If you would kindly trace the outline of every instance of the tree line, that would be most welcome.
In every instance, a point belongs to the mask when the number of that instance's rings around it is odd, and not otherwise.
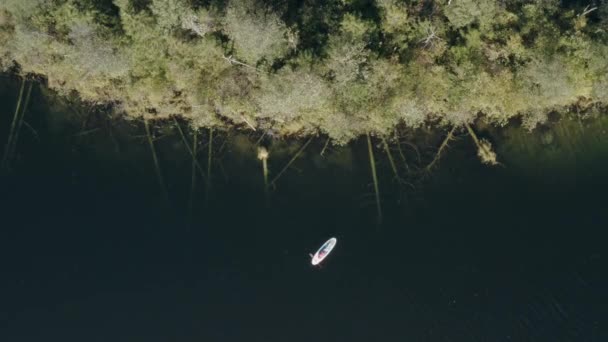
[[[414,128],[426,125],[464,125],[480,117],[499,126],[518,116],[529,129],[546,120],[548,113],[583,103],[608,104],[608,0],[576,1],[540,0],[116,0],[3,0],[0,4],[0,69],[44,76],[52,88],[65,95],[76,93],[84,100],[96,103],[113,103],[116,109],[134,117],[164,118],[180,114],[197,127],[239,126],[263,130],[271,129],[285,135],[328,134],[336,143],[345,143],[362,134],[388,135],[398,124]]]

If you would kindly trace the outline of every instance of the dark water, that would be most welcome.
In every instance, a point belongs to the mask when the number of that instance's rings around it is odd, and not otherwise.
[[[366,147],[363,140],[347,148],[331,148],[322,159],[318,155],[325,141],[315,141],[265,198],[260,164],[251,148],[238,143],[243,138],[219,133],[213,147],[212,186],[207,193],[204,179],[198,179],[192,213],[188,209],[191,163],[178,134],[160,126],[155,128],[156,144],[169,199],[162,197],[141,122],[109,121],[106,115],[86,107],[58,105],[36,85],[25,120],[32,129],[23,126],[12,169],[0,179],[0,341],[518,341],[608,341],[608,282],[606,246],[608,215],[606,204],[608,160],[603,126],[586,129],[581,138],[559,141],[546,148],[523,151],[519,135],[505,135],[498,151],[506,167],[492,168],[481,166],[467,137],[459,139],[432,175],[416,181],[414,190],[396,185],[381,149],[376,149],[384,215],[383,223],[377,226]],[[4,77],[0,83],[0,141],[5,144],[20,82]],[[274,176],[303,142],[275,143],[271,148],[270,168]],[[321,268],[312,268],[308,254],[333,235],[338,239],[337,247]],[[206,169],[208,133],[200,133],[199,161]]]

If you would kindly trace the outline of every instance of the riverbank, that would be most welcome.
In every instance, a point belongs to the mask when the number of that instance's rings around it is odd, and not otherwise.
[[[517,121],[499,129],[479,122],[470,126],[479,140],[489,141],[500,165],[483,164],[479,157],[479,148],[467,130],[401,129],[398,137],[374,137],[358,139],[345,146],[334,144],[328,136],[300,139],[286,139],[262,132],[210,129],[192,130],[186,121],[178,117],[148,122],[148,131],[143,121],[115,113],[109,107],[97,106],[61,96],[38,83],[27,82],[33,85],[32,95],[16,145],[16,151],[6,171],[10,174],[29,173],[28,169],[39,168],[39,158],[86,158],[91,164],[81,171],[65,169],[56,171],[74,178],[74,182],[103,170],[111,175],[110,179],[132,178],[141,179],[139,191],[146,193],[158,203],[170,202],[172,208],[185,212],[201,206],[212,198],[221,197],[225,187],[248,189],[244,202],[265,200],[275,204],[295,196],[314,200],[319,193],[326,193],[329,183],[336,201],[346,201],[365,208],[377,216],[407,208],[408,201],[423,197],[429,183],[471,178],[464,169],[472,168],[483,174],[508,174],[544,184],[566,187],[579,181],[596,179],[600,175],[581,173],[581,165],[603,165],[608,154],[607,118],[597,107],[565,117],[554,116],[551,121],[530,132]],[[17,104],[22,82],[18,77],[5,74],[2,79],[2,104],[11,114]],[[0,130],[6,143],[13,115],[1,121]],[[266,161],[269,176],[264,177],[263,161],[258,158],[262,146],[267,152]],[[463,169],[459,166],[464,162],[468,167]]]
[[[166,120],[179,115],[194,129],[238,130],[297,138],[320,135],[329,136],[334,144],[342,145],[366,135],[390,138],[398,127],[460,129],[480,119],[499,128],[516,119],[529,129],[546,122],[552,113],[567,114],[573,107],[607,106],[608,64],[606,4],[591,8],[572,2],[474,1],[407,3],[394,0],[370,1],[276,2],[159,0],[141,1],[118,0],[83,2],[4,2],[0,8],[0,67],[24,75],[41,75],[52,89],[67,97],[76,93],[85,102],[112,106],[116,111],[133,118]]]

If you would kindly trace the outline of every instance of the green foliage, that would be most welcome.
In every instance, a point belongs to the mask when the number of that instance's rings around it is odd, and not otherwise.
[[[89,75],[95,77],[100,77],[117,78],[126,75],[130,67],[129,62],[124,54],[115,48],[105,40],[100,39],[95,26],[84,21],[74,23],[70,28],[68,36],[71,43],[68,47],[68,52],[65,56],[65,62],[74,66],[84,75]]]
[[[190,6],[189,1],[185,0],[152,0],[150,8],[156,20],[156,27],[163,35],[171,35],[181,30],[188,31],[201,37],[216,30],[217,26],[217,19],[215,14],[204,8],[195,9]]]
[[[20,20],[24,20],[34,14],[38,8],[42,6],[45,2],[45,0],[3,0],[0,4],[0,9],[3,9],[9,12],[14,16],[20,19]]]
[[[19,72],[46,75],[50,86],[66,94],[76,90],[85,101],[114,103],[128,115],[164,117],[177,114],[187,117],[195,126],[242,125],[276,129],[284,134],[326,133],[337,143],[346,143],[362,134],[388,134],[400,123],[414,128],[430,123],[453,126],[471,122],[481,114],[498,126],[519,115],[530,129],[547,118],[547,112],[564,110],[580,103],[608,103],[608,40],[607,1],[601,0],[596,11],[584,15],[577,4],[567,8],[557,0],[462,0],[426,2],[395,0],[357,1],[328,0],[280,1],[103,0],[5,0],[0,3],[0,70],[17,65]]]
[[[600,3],[598,7],[598,12],[597,16],[600,18],[600,22],[598,31],[603,35],[604,39],[608,38],[608,0],[599,0]]]
[[[303,115],[315,115],[315,113],[322,112],[330,100],[329,87],[323,79],[313,74],[300,70],[291,70],[287,68],[282,70],[277,75],[270,75],[268,79],[265,79],[255,97],[257,104],[258,102],[260,112],[259,117],[262,117],[281,122],[285,122],[296,119]]]
[[[0,46],[6,47],[11,43],[14,33],[14,26],[13,22],[12,17],[8,11],[0,9]],[[8,49],[4,48],[5,49],[0,48],[0,71],[4,71],[8,69],[12,63],[12,55]]]
[[[493,22],[498,10],[496,0],[455,0],[444,8],[445,14],[453,28],[461,28],[469,25],[473,23],[478,23],[480,27],[484,30],[488,29]]]
[[[223,19],[223,27],[224,31],[232,40],[236,54],[240,60],[254,65],[263,58],[270,61],[283,56],[291,49],[297,45],[297,35],[290,31],[282,20],[275,14],[264,8],[257,8],[252,1],[232,1],[228,6],[225,17]]]
[[[171,33],[175,30],[181,28],[182,19],[190,15],[193,15],[193,11],[190,9],[186,0],[152,0],[150,7],[156,18],[156,25],[159,31],[166,34]]]
[[[348,83],[356,80],[362,77],[362,73],[369,58],[371,53],[367,46],[367,40],[369,36],[371,28],[371,24],[352,15],[348,15],[343,18],[340,32],[330,37],[327,46],[327,58],[324,62],[324,69],[326,69],[332,81],[339,86],[348,86]]]

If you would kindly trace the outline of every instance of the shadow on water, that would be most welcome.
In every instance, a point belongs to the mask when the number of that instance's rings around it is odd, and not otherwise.
[[[545,130],[529,134],[513,127],[492,135],[505,167],[491,168],[479,164],[473,144],[465,135],[458,138],[430,176],[415,181],[415,190],[395,183],[390,164],[379,142],[375,152],[385,220],[378,228],[365,139],[344,147],[330,146],[321,157],[325,139],[314,140],[269,191],[265,199],[261,162],[256,157],[256,138],[233,132],[218,134],[214,140],[210,198],[205,206],[205,179],[198,178],[192,214],[189,210],[192,159],[173,123],[153,124],[152,131],[170,203],[162,200],[143,123],[110,118],[105,110],[56,98],[42,87],[35,86],[25,120],[32,129],[22,130],[11,172],[0,180],[1,222],[0,337],[7,341],[63,340],[134,341],[315,341],[608,341],[608,329],[600,323],[607,317],[605,234],[607,215],[604,198],[608,187],[602,176],[608,171],[605,115],[584,123],[564,121]],[[4,145],[20,82],[5,77],[0,80],[0,139]],[[274,141],[268,145],[270,178],[274,178],[305,141]],[[338,245],[322,268],[312,268],[308,255],[330,236],[338,237]],[[209,133],[202,130],[197,134],[199,163],[205,170]],[[432,148],[421,148],[421,154],[432,154]],[[192,142],[192,132],[185,132],[186,140]]]

